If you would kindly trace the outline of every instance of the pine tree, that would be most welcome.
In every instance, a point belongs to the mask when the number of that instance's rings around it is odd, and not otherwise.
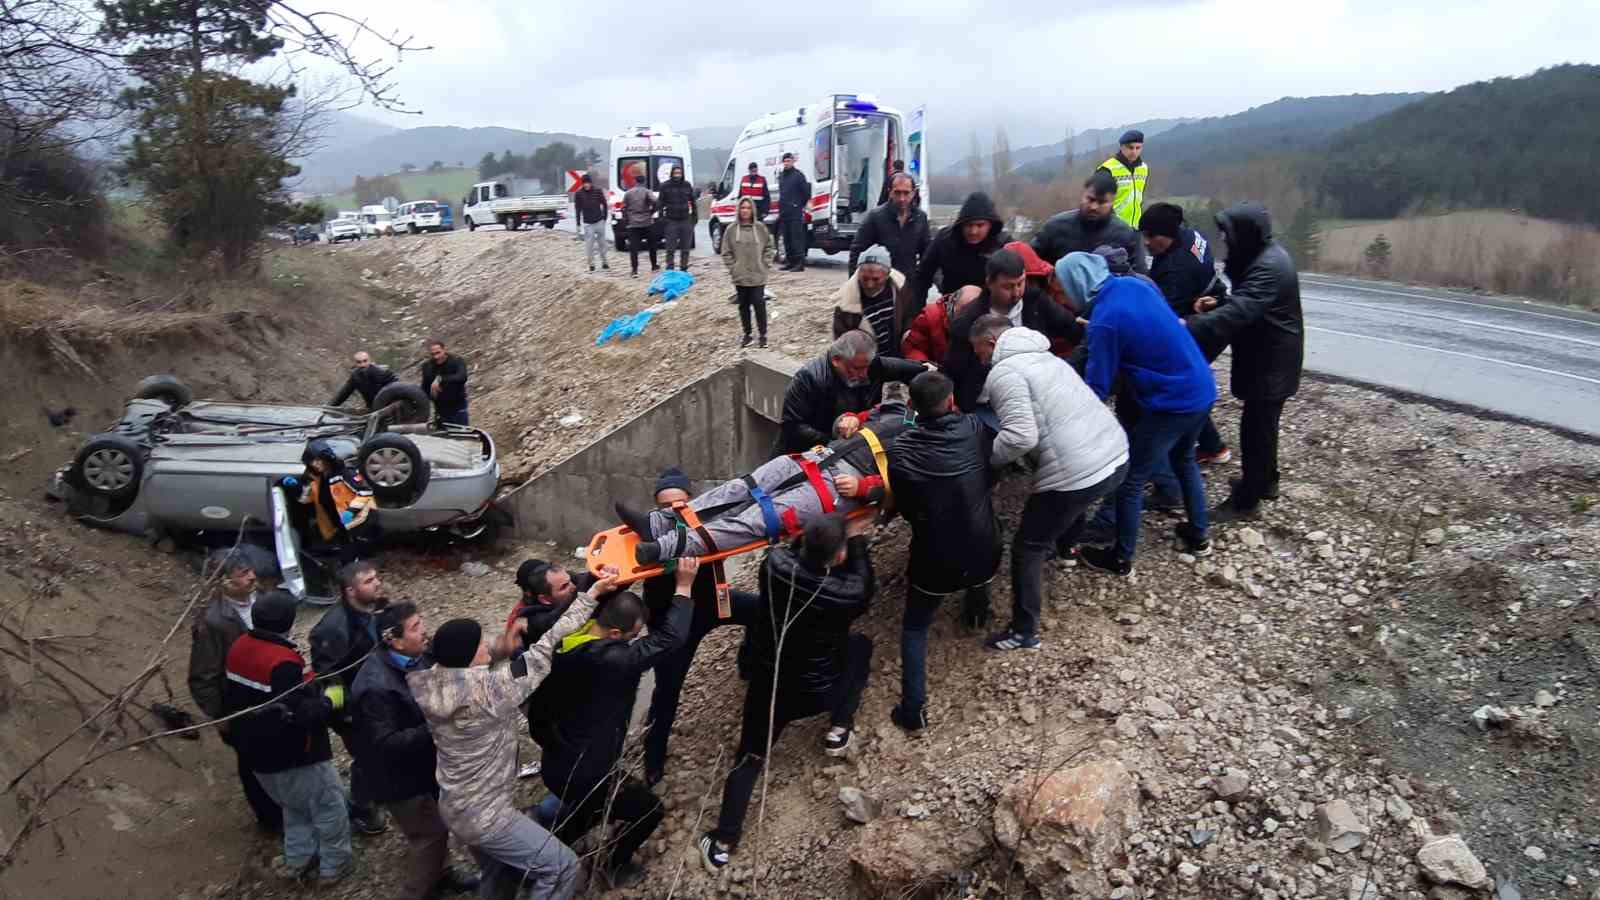
[[[1320,233],[1315,213],[1310,205],[1302,205],[1295,215],[1285,236],[1285,242],[1293,255],[1298,269],[1309,270],[1315,267],[1320,250]]]
[[[1376,275],[1384,276],[1388,274],[1391,260],[1392,249],[1384,234],[1379,233],[1365,249],[1363,255],[1368,268]]]

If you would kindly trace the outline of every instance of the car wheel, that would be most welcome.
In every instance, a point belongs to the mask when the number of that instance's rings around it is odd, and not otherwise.
[[[357,454],[358,468],[371,487],[380,504],[387,506],[410,506],[421,496],[429,479],[430,469],[414,442],[401,434],[383,433],[374,436],[362,445]]]
[[[505,230],[514,231],[518,230],[520,223],[515,218],[507,218],[501,221]]]
[[[116,434],[101,434],[93,437],[81,448],[74,462],[71,472],[75,485],[96,495],[112,500],[125,500],[135,495],[140,487],[144,458],[142,448],[130,438]]]
[[[545,221],[543,224],[547,230],[554,229],[557,223],[554,221]]]
[[[465,224],[467,225],[469,232],[476,230],[477,226],[473,219],[470,217],[466,217]]]
[[[159,399],[174,409],[187,405],[193,398],[192,390],[174,375],[159,374],[147,377],[140,382],[135,391],[135,397],[142,399]]]
[[[373,410],[378,410],[397,402],[403,404],[391,422],[399,424],[426,423],[431,416],[432,406],[428,394],[419,386],[411,383],[395,382],[383,387],[374,398]]]

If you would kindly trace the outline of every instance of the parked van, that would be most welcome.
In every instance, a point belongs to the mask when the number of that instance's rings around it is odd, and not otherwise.
[[[397,232],[406,232],[412,234],[423,232],[447,230],[450,226],[446,223],[440,204],[435,201],[425,200],[404,203],[399,206],[394,217],[394,227]]]
[[[715,190],[708,223],[713,245],[720,250],[721,234],[735,218],[739,183],[751,162],[756,162],[773,195],[767,222],[776,222],[782,157],[786,152],[795,154],[795,165],[813,185],[807,216],[810,246],[831,254],[847,250],[866,214],[876,205],[894,161],[905,160],[905,169],[917,179],[922,197],[931,197],[925,156],[924,111],[921,107],[907,116],[866,94],[833,94],[809,105],[768,114],[748,124],[737,139]]]
[[[642,180],[654,191],[669,178],[673,166],[682,166],[686,180],[692,185],[694,181],[692,154],[688,137],[674,132],[666,122],[635,126],[612,138],[607,171],[610,184],[607,195],[616,248],[620,251],[627,250],[627,235],[621,219],[622,195]],[[658,245],[662,237],[659,218],[652,238]]]
[[[360,214],[363,236],[367,237],[382,236],[393,236],[396,232],[393,213],[383,205],[367,205],[362,207]]]

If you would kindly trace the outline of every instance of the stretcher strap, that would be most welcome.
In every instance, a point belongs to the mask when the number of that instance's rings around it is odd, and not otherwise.
[[[796,454],[791,457],[801,469],[806,478],[817,495],[823,514],[833,513],[834,509],[834,501],[827,485],[822,478],[821,472],[816,463],[800,455]]]
[[[797,514],[793,508],[786,508],[782,513],[782,522],[786,533],[791,535],[799,533],[802,529]]]
[[[887,457],[881,442],[876,434],[869,428],[864,427],[859,430],[871,450],[884,489],[884,504],[891,507],[893,502],[892,488],[890,483]]]
[[[687,502],[678,501],[673,504],[673,508],[681,520],[689,529],[693,529],[701,538],[706,554],[712,554],[718,552],[718,547],[692,507]],[[721,620],[731,618],[731,591],[722,562],[718,560],[711,563],[711,568],[715,585],[718,616]]]
[[[760,507],[765,525],[768,542],[775,543],[782,537],[783,526],[780,520],[774,503],[769,495],[759,487],[751,476],[746,475],[743,479],[751,496]]]

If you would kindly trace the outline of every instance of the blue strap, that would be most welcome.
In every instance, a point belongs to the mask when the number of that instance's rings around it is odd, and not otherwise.
[[[766,531],[766,536],[769,542],[775,543],[781,539],[783,532],[782,524],[774,504],[770,496],[755,483],[750,477],[746,475],[745,480],[749,493],[759,506],[763,515]]]

